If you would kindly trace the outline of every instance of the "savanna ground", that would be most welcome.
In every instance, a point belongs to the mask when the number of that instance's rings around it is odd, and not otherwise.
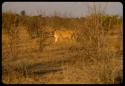
[[[123,34],[122,19],[117,16],[112,16],[100,14],[92,14],[92,15],[80,18],[62,18],[58,16],[51,17],[35,16],[20,15],[11,13],[3,13],[2,16],[2,82],[7,84],[14,83],[23,83],[50,84],[54,83],[56,84],[60,83],[83,84],[107,84],[122,83],[123,75],[122,71],[123,71],[123,47],[122,43],[123,39]],[[76,40],[73,41],[69,40],[63,42],[59,42],[55,43],[54,40],[53,33],[55,29],[59,29],[62,28],[76,30],[74,36]]]

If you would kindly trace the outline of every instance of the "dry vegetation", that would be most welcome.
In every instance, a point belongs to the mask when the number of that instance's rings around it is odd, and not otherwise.
[[[123,58],[122,54],[123,50],[122,47],[123,47],[122,43],[123,39],[122,34],[123,34],[122,19],[117,16],[111,16],[99,13],[92,12],[89,16],[80,18],[62,18],[58,16],[50,17],[21,15],[9,13],[3,13],[2,16],[2,79],[3,83],[33,83],[40,84],[47,83],[45,84],[53,83],[57,84],[58,83],[70,83],[75,84],[79,83],[86,84],[107,84],[122,83],[123,73],[122,74],[123,68]],[[55,30],[61,28],[76,30],[74,35],[76,40],[75,42],[68,42],[54,43],[54,39],[53,34]]]

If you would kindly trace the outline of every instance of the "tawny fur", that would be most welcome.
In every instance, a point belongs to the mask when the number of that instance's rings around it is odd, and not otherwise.
[[[74,31],[72,30],[56,30],[54,33],[55,42],[66,40],[73,40]]]

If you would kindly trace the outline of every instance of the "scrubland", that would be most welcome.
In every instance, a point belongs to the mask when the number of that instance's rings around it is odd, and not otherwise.
[[[123,81],[123,24],[122,19],[118,16],[112,16],[104,14],[92,14],[85,17],[77,18],[64,18],[57,16],[50,17],[21,15],[10,13],[2,13],[2,82],[6,84],[16,84],[14,83],[21,84],[59,84],[109,84],[122,83]],[[72,41],[69,39],[63,42],[54,42],[55,38],[54,37],[54,31],[61,28],[75,30],[75,35],[74,33],[75,40]]]

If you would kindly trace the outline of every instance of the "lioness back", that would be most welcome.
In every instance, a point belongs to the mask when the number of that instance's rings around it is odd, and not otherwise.
[[[60,40],[65,40],[66,39],[71,40],[73,36],[74,31],[73,30],[63,29],[59,29],[61,30],[56,30],[54,34],[55,39],[55,43],[56,42]]]

